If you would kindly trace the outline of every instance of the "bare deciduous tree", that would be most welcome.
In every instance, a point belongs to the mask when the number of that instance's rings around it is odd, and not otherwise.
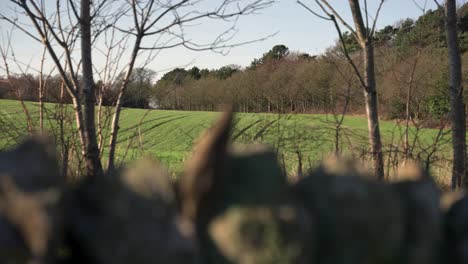
[[[462,180],[466,186],[468,182],[466,175],[466,124],[465,109],[463,99],[462,72],[461,58],[460,54],[457,27],[457,13],[456,0],[446,0],[445,4],[446,16],[446,28],[449,63],[449,70],[450,74],[449,85],[449,91],[451,110],[452,134],[453,156],[452,178],[451,187],[454,189],[462,186]]]
[[[96,102],[95,66],[93,62],[93,50],[98,49],[99,37],[109,30],[119,30],[122,39],[130,39],[134,42],[126,64],[122,70],[125,76],[118,90],[110,131],[108,164],[107,171],[113,171],[123,95],[128,85],[129,79],[141,53],[148,52],[144,65],[153,59],[158,51],[180,46],[193,50],[209,50],[223,52],[231,48],[248,42],[231,44],[235,31],[236,21],[239,16],[252,14],[272,4],[275,0],[221,0],[213,7],[203,7],[203,1],[195,0],[171,0],[161,1],[153,0],[137,1],[81,0],[55,1],[55,7],[51,1],[17,0],[9,0],[18,10],[12,16],[0,13],[0,18],[9,22],[25,34],[42,44],[55,65],[72,100],[82,153],[87,175],[102,175],[104,171],[101,160],[101,150],[106,146],[98,143],[97,133],[101,133],[103,128],[99,125],[96,132],[95,108]],[[232,25],[224,32],[218,35],[209,43],[198,43],[187,37],[184,28],[201,22],[206,19],[228,22]],[[127,25],[130,17],[133,25]],[[31,20],[28,25],[26,19]]]
[[[369,26],[369,16],[367,2],[365,0],[364,11],[366,16],[362,16],[361,7],[359,0],[349,0],[349,4],[354,22],[354,28],[344,20],[340,14],[335,9],[327,0],[315,0],[315,2],[320,8],[323,11],[324,15],[317,13],[299,0],[298,3],[315,15],[323,19],[328,20],[333,22],[339,35],[343,48],[344,55],[352,67],[363,89],[364,93],[366,111],[368,122],[368,127],[370,150],[373,161],[374,173],[377,178],[384,179],[384,169],[382,147],[378,116],[377,91],[375,76],[374,45],[373,40],[377,20],[383,4],[386,0],[380,0],[375,16],[373,18],[373,24]],[[340,24],[349,30],[357,42],[360,46],[362,54],[362,59],[364,63],[364,74],[359,70],[354,60],[349,53],[341,31]]]

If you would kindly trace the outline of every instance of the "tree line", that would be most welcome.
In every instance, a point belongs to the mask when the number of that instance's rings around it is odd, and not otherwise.
[[[254,59],[248,67],[242,68],[238,65],[229,65],[216,69],[201,69],[195,66],[188,69],[176,68],[168,72],[156,81],[157,73],[149,68],[136,68],[131,75],[126,92],[122,99],[122,107],[214,111],[224,103],[232,103],[238,112],[327,113],[336,111],[346,104],[348,113],[363,114],[363,97],[356,79],[352,75],[352,70],[345,60],[341,43],[337,41],[335,45],[329,48],[322,54],[314,56],[302,52],[292,51],[284,45],[277,45],[260,57]],[[411,117],[431,121],[444,117],[449,110],[448,73],[443,9],[428,11],[416,20],[406,19],[385,27],[374,34],[376,63],[376,78],[380,87],[378,96],[379,108],[383,117],[400,119],[405,117],[406,93],[409,80],[411,79],[412,91],[409,110]],[[28,74],[9,77],[19,89],[12,89],[5,77],[0,83],[0,98],[9,99],[17,99],[19,95],[25,101],[39,101],[37,90],[40,77]],[[115,101],[118,89],[124,78],[123,74],[110,84],[98,79],[96,93],[102,93],[103,105],[111,106]],[[459,8],[458,28],[460,39],[460,49],[463,54],[468,48],[468,3]],[[44,101],[57,103],[60,98],[61,76],[49,76],[47,90],[44,94]],[[342,34],[350,55],[357,57],[359,52],[358,44],[348,30]],[[65,95],[64,102],[71,103],[71,96]]]
[[[311,56],[305,53],[290,51],[285,45],[277,45],[258,59],[254,59],[249,67],[243,69],[233,66],[226,66],[219,69],[211,70],[194,67],[190,69],[177,68],[167,73],[154,85],[152,93],[156,106],[163,109],[198,110],[216,110],[219,105],[225,102],[233,103],[237,111],[248,112],[297,112],[301,113],[314,112],[331,112],[341,107],[349,100],[349,113],[363,113],[363,100],[359,85],[352,75],[352,70],[345,60],[340,42],[318,56]],[[380,87],[378,97],[379,107],[383,116],[390,118],[404,118],[408,83],[411,78],[412,92],[410,99],[410,113],[412,117],[422,119],[439,119],[447,113],[449,108],[447,56],[443,13],[438,9],[427,13],[415,21],[411,19],[402,20],[393,26],[388,26],[375,33],[376,80]],[[460,15],[459,23],[460,47],[463,53],[468,47],[467,32],[468,4],[459,9]],[[351,56],[357,57],[359,52],[356,41],[348,31],[342,34]]]

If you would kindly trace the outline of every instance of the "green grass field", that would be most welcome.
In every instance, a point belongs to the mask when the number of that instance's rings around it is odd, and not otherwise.
[[[121,116],[120,131],[118,141],[117,157],[119,162],[126,162],[142,156],[152,156],[157,158],[174,173],[180,172],[184,162],[194,143],[201,133],[215,121],[219,113],[211,112],[198,112],[132,109],[124,109]],[[238,113],[235,118],[234,130],[232,135],[234,142],[244,144],[256,142],[270,145],[278,151],[280,160],[285,160],[287,172],[293,175],[297,168],[298,155],[302,157],[304,167],[313,167],[318,161],[335,150],[335,120],[333,115],[317,114],[284,115],[274,114],[252,114]],[[15,143],[18,139],[27,134],[26,118],[18,101],[0,100],[0,123],[4,129],[0,129],[0,148],[4,149]],[[367,120],[362,117],[346,116],[340,134],[340,142],[339,146],[342,152],[363,158],[367,143]],[[433,151],[439,130],[435,129],[418,129],[411,127],[411,140],[414,153],[424,160]],[[381,128],[384,144],[385,153],[396,153],[402,150],[403,127],[393,122],[381,121]],[[450,137],[449,133],[444,132],[434,152],[430,157],[441,164],[448,164],[441,161],[450,160]],[[54,116],[57,110],[55,104],[46,104],[47,116],[46,127],[52,131],[57,125]],[[36,126],[38,121],[38,110],[37,103],[27,102],[27,107]],[[386,155],[387,162],[390,166],[392,156]]]

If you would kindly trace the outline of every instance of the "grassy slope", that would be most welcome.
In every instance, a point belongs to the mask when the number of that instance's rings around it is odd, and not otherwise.
[[[173,172],[180,171],[184,160],[197,137],[216,120],[218,113],[208,112],[166,111],[158,110],[124,109],[122,114],[117,154],[120,159],[130,160],[143,155],[155,156]],[[236,142],[245,143],[260,142],[269,144],[280,150],[286,162],[288,171],[293,172],[297,165],[297,150],[303,155],[303,162],[305,166],[313,166],[316,161],[333,151],[334,133],[334,119],[332,115],[289,115],[267,114],[236,114],[234,136]],[[367,123],[365,118],[349,116],[345,118],[341,148],[346,152],[359,153],[358,149],[367,145],[366,134]],[[18,101],[0,100],[0,121],[21,126],[17,131],[10,131],[0,130],[0,148],[6,147],[15,141],[7,140],[12,137],[10,132],[24,134],[25,128],[25,119]],[[387,145],[393,141],[397,145],[396,140],[401,137],[402,128],[391,122],[380,122],[384,141]],[[432,144],[439,130],[429,129],[424,129],[419,132],[418,149],[424,148]],[[33,117],[37,120],[37,103],[27,103]],[[55,106],[51,104],[46,104],[50,117],[53,113]],[[448,156],[448,144],[438,154]]]

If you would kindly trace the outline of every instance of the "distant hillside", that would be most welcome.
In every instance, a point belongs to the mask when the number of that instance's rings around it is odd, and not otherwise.
[[[194,67],[188,70],[179,68],[165,74],[151,90],[152,98],[158,107],[165,109],[198,110],[214,110],[221,102],[233,102],[239,112],[284,112],[305,113],[340,112],[346,104],[348,113],[363,114],[362,94],[348,65],[344,60],[341,43],[338,43],[319,56],[314,56],[298,51],[291,51],[285,45],[276,45],[261,57],[253,60],[250,66],[245,69],[233,65],[211,70]],[[428,11],[416,20],[405,19],[384,27],[375,33],[377,73],[377,82],[381,114],[389,118],[399,118],[403,116],[408,80],[412,78],[412,114],[415,118],[437,120],[444,116],[448,109],[447,81],[448,76],[445,32],[443,11],[439,9]],[[459,24],[460,46],[463,53],[463,60],[467,62],[468,38],[468,3],[459,8]],[[348,49],[359,62],[359,47],[354,39],[347,31],[343,36]]]

